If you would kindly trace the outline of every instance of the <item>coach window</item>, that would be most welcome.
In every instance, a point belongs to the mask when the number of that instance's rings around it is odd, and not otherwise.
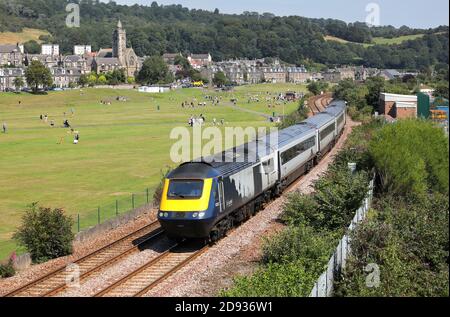
[[[272,159],[269,160],[262,163],[264,173],[267,174],[269,174],[273,172],[274,170],[274,160]]]

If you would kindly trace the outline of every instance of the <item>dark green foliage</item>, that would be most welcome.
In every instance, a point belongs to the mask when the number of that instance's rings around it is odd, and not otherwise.
[[[142,84],[167,84],[172,83],[174,79],[172,73],[170,72],[168,67],[161,56],[151,56],[144,61],[142,68],[139,73],[137,77],[137,81]]]
[[[305,269],[302,265],[295,263],[277,264],[269,264],[266,268],[261,268],[251,276],[238,277],[234,279],[234,285],[231,289],[220,292],[219,296],[226,297],[304,297],[308,296],[315,281],[316,277]]]
[[[402,120],[392,125],[386,125],[376,133],[370,143],[369,150],[380,176],[383,191],[393,194],[415,197],[422,196],[431,190],[443,193],[448,193],[449,186],[448,179],[449,172],[448,149],[448,139],[441,128],[434,126],[431,122],[420,120]]]
[[[305,100],[306,100],[311,96],[308,94],[302,98],[299,102],[299,106],[296,111],[295,111],[284,117],[282,122],[277,125],[278,129],[283,129],[288,128],[288,127],[301,122],[308,118],[309,109],[304,105]]]
[[[117,69],[110,72],[106,73],[106,78],[109,85],[117,85],[128,82],[127,81],[127,78],[123,69],[117,70],[119,69]]]
[[[50,70],[46,67],[39,61],[32,61],[26,70],[25,75],[28,85],[31,86],[34,92],[38,91],[39,87],[47,88],[52,86],[53,82],[52,76]]]
[[[362,224],[353,232],[351,242],[353,256],[349,260],[347,268],[337,288],[337,296],[449,296],[449,282],[448,266],[449,252],[449,217],[448,210],[449,206],[448,195],[432,194],[421,200],[406,200],[397,196],[389,196],[380,200],[374,209],[378,210],[372,218]],[[380,286],[376,288],[368,288],[365,282],[367,274],[362,269],[370,263],[376,263],[380,269]]]
[[[41,48],[40,44],[33,40],[31,40],[24,43],[24,49],[25,53],[32,54],[40,54],[41,50]]]
[[[266,264],[273,263],[283,264],[284,263],[295,262],[304,266],[305,269],[316,274],[322,272],[324,265],[328,262],[330,253],[332,253],[334,238],[328,231],[319,231],[314,228],[306,226],[289,226],[287,229],[272,237],[264,239],[262,262]]]
[[[54,209],[41,207],[37,203],[33,203],[28,207],[23,216],[22,223],[16,232],[13,237],[20,245],[24,246],[31,255],[33,261],[38,263],[63,256],[68,255],[72,253],[72,243],[74,236],[72,232],[72,228],[73,220],[69,217],[65,215],[63,210],[58,208]]]
[[[13,264],[13,260],[11,259],[10,258],[6,264],[1,264],[0,262],[0,277],[2,278],[6,278],[14,276],[16,272],[15,271]]]
[[[213,82],[216,86],[221,87],[227,84],[228,82],[228,80],[224,73],[221,71],[218,72],[214,74]]]
[[[166,168],[165,170],[161,170],[160,172],[160,176],[161,178],[160,182],[155,190],[154,194],[153,195],[153,200],[154,204],[159,205],[162,196],[164,185],[165,180],[167,175],[169,174],[171,170],[170,168]]]
[[[0,31],[19,31],[26,27],[45,29],[52,33],[52,41],[59,44],[63,53],[71,52],[74,44],[92,44],[94,50],[111,46],[111,32],[115,27],[118,19],[121,18],[127,30],[129,44],[133,46],[139,56],[160,55],[165,52],[175,52],[190,53],[211,52],[214,59],[219,60],[240,57],[255,58],[278,57],[287,62],[295,64],[305,64],[318,63],[331,65],[342,64],[363,63],[367,66],[383,68],[400,68],[421,69],[440,62],[448,65],[448,26],[427,30],[421,30],[404,27],[398,29],[390,27],[368,28],[366,24],[357,22],[348,24],[342,21],[327,19],[311,19],[295,16],[277,17],[269,13],[260,15],[248,13],[239,15],[231,15],[194,9],[190,10],[179,5],[160,6],[156,3],[149,6],[136,5],[132,6],[122,6],[114,2],[80,1],[81,24],[80,28],[67,28],[65,24],[67,0],[21,0],[11,1],[1,0],[0,5]],[[397,45],[377,45],[367,48],[359,44],[346,44],[324,41],[324,35],[333,35],[356,43],[369,43],[374,36],[386,35],[390,37],[420,33],[427,33],[424,37]]]
[[[288,201],[285,205],[282,220],[288,224],[296,226],[303,225],[309,226],[317,230],[321,230],[338,231],[344,229],[351,221],[356,211],[360,206],[365,197],[368,190],[369,177],[367,173],[362,171],[352,175],[345,165],[343,167],[331,169],[314,184],[315,193],[310,196],[297,193],[290,195]]]
[[[311,94],[315,95],[319,95],[322,92],[326,92],[329,86],[330,85],[326,82],[315,81],[308,84],[307,88]]]

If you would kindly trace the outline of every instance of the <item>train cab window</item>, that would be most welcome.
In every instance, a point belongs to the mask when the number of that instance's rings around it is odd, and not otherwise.
[[[203,186],[204,182],[201,180],[170,180],[168,192],[168,199],[196,199],[201,198],[203,190]]]
[[[269,174],[273,172],[275,170],[274,159],[271,159],[262,163],[262,173]]]

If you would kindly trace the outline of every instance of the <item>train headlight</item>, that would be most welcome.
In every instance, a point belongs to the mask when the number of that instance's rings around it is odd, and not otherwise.
[[[193,218],[196,218],[200,215],[198,214],[200,213],[197,212],[193,213],[192,217],[193,215]]]
[[[200,212],[199,214],[199,218],[201,218],[205,217],[205,212]]]
[[[163,217],[164,215],[164,213],[160,212],[159,215],[159,217]]]
[[[164,213],[164,217],[167,217],[165,218],[169,217],[169,214],[168,213]]]

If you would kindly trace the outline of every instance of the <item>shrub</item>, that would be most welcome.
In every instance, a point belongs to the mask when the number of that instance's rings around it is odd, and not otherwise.
[[[300,263],[309,271],[320,275],[323,270],[324,265],[328,262],[330,256],[334,245],[334,240],[331,234],[326,232],[318,232],[312,228],[303,226],[298,228],[289,227],[273,237],[264,239],[263,248],[262,262],[267,264],[272,263],[283,263],[296,262]]]
[[[369,146],[369,150],[381,178],[382,188],[385,192],[393,193],[401,196],[422,197],[431,190],[443,193],[448,193],[449,186],[448,179],[449,172],[448,147],[448,139],[441,128],[435,126],[430,122],[422,120],[402,120],[394,124],[386,125],[375,134]]]
[[[163,193],[164,183],[167,175],[170,173],[171,169],[172,168],[167,167],[166,170],[161,170],[160,173],[160,182],[155,190],[154,194],[153,195],[153,200],[154,204],[159,204],[161,200],[161,197]]]
[[[74,236],[72,229],[73,220],[69,217],[65,215],[63,210],[58,208],[54,209],[41,207],[36,203],[32,203],[27,209],[23,217],[21,225],[14,235],[14,239],[18,241],[19,244],[24,246],[30,253],[33,261],[39,263],[55,258],[71,254],[72,252],[72,243]]]
[[[255,272],[252,276],[246,277],[244,276],[235,278],[233,288],[220,292],[219,296],[226,297],[301,297],[308,296],[314,284],[317,277],[309,272],[299,263],[288,263],[284,264],[269,264],[266,268],[262,268]]]
[[[351,241],[352,255],[348,260],[348,265],[337,288],[337,296],[448,296],[449,279],[448,260],[449,255],[448,208],[448,196],[440,194],[431,194],[421,201],[406,199],[396,196],[387,197],[377,203],[376,209],[379,209],[374,218],[362,223],[352,234]],[[378,264],[380,271],[380,284],[378,288],[368,288],[365,281],[367,276],[363,269],[370,263]]]
[[[0,263],[0,277],[5,278],[11,277],[15,275],[16,272],[14,266],[15,253],[13,253],[9,259],[5,264]]]
[[[312,195],[307,195],[296,192],[289,195],[287,200],[283,207],[283,212],[281,216],[281,220],[286,224],[296,227],[303,225],[311,225],[314,227],[318,227],[323,218],[321,214],[318,214],[318,208],[317,203]]]

